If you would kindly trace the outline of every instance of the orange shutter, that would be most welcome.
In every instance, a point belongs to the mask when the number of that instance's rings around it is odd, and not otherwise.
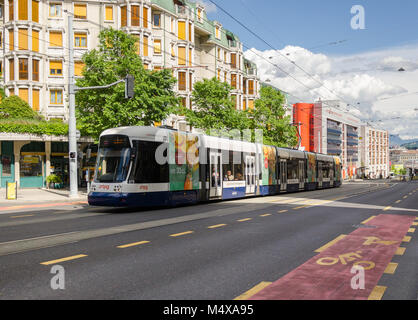
[[[39,31],[32,30],[32,51],[39,52]]]
[[[143,41],[144,39],[143,43],[144,49],[143,52],[144,50],[144,56],[147,57],[148,57],[148,36],[144,36]]]
[[[178,24],[178,38],[181,40],[186,40],[186,26],[184,21],[179,21]]]
[[[113,6],[106,6],[105,9],[105,20],[108,21],[113,21]]]
[[[37,22],[39,22],[39,2],[34,0],[32,0],[32,21]]]
[[[19,20],[28,20],[28,0],[18,0],[18,16]]]
[[[189,66],[192,66],[193,60],[193,53],[192,48],[189,48]]]
[[[148,28],[148,8],[144,7],[143,10],[143,24],[144,28]]]
[[[154,40],[154,54],[161,54],[161,40]]]
[[[49,45],[53,47],[62,47],[62,32],[52,32],[52,30],[49,34]]]
[[[26,88],[19,88],[19,97],[28,103],[29,102],[28,89]]]
[[[138,35],[133,35],[133,36],[135,39],[135,49],[136,49],[135,51],[139,56],[140,52],[140,36]]]
[[[9,30],[9,50],[12,51],[14,50],[14,32],[13,30]]]
[[[14,59],[10,59],[9,62],[9,80],[12,80],[10,81],[14,80]]]
[[[131,26],[140,26],[140,16],[139,11],[140,13],[140,7],[136,5],[131,5]]]
[[[75,61],[74,68],[74,75],[77,76],[82,76],[82,72],[85,65],[83,62],[79,61],[77,61],[76,63]]]
[[[87,5],[85,4],[74,4],[74,14],[75,18],[80,19],[86,19],[87,17]]]
[[[186,48],[184,47],[179,47],[178,50],[178,64],[181,65],[186,65]]]
[[[127,26],[127,8],[128,7],[124,6],[122,7],[121,8],[121,26],[123,27]]]
[[[18,42],[19,40],[18,50],[28,50],[28,29],[18,29]]]
[[[178,79],[179,77],[178,82],[179,90],[184,91],[186,90],[186,73],[184,72],[179,72],[178,75]]]
[[[32,92],[32,107],[34,111],[39,111],[39,90],[37,89],[33,89]]]

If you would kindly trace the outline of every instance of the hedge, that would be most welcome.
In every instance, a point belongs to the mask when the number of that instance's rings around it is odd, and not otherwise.
[[[61,123],[57,122],[49,122],[45,121],[33,120],[13,119],[15,120],[7,119],[0,119],[0,132],[7,133],[13,133],[32,134],[39,135],[60,136],[64,136],[68,135],[68,124]]]

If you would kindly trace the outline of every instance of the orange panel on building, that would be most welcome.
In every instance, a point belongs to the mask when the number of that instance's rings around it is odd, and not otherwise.
[[[310,133],[311,129],[311,118],[313,114],[313,109],[314,105],[307,103],[298,103],[294,105],[294,124],[299,128],[299,132],[301,137],[301,142],[300,146],[305,148],[305,151],[309,151],[309,152],[313,151],[311,147],[312,144],[311,141],[313,138]]]

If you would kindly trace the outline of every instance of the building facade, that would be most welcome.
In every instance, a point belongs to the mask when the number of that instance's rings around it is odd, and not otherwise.
[[[355,177],[359,175],[358,169],[362,167],[360,158],[362,149],[361,149],[359,137],[360,138],[361,120],[342,109],[342,104],[338,101],[319,101],[315,103],[298,103],[293,106],[293,123],[298,126],[300,135],[300,147],[307,151],[339,156],[342,160],[342,173],[344,179]]]
[[[68,121],[68,70],[73,67],[75,77],[81,77],[83,68],[82,55],[99,45],[98,36],[101,30],[111,27],[132,34],[137,40],[137,53],[142,59],[145,68],[152,70],[171,69],[174,77],[178,80],[174,90],[181,99],[184,106],[193,107],[191,97],[194,82],[215,77],[230,84],[233,88],[232,95],[235,99],[237,110],[254,109],[254,101],[258,96],[260,87],[256,65],[244,58],[242,44],[237,36],[224,28],[220,22],[208,20],[204,6],[185,0],[133,0],[105,1],[91,0],[87,1],[51,0],[4,0],[0,6],[0,61],[1,81],[7,95],[17,95],[48,120],[56,118]],[[40,137],[29,135],[0,134],[0,188],[9,180],[18,181],[19,187],[43,187],[47,176],[51,173],[59,173],[65,178],[68,174],[68,137]],[[183,117],[172,115],[162,123],[181,130],[189,129]],[[69,39],[67,14],[73,14],[73,37]],[[74,65],[69,66],[68,53],[70,40],[74,48]],[[88,141],[78,147],[83,149]]]
[[[364,175],[373,179],[376,178],[388,178],[390,170],[389,151],[389,135],[388,131],[374,128],[365,124],[361,128],[361,139],[362,141],[361,145],[362,149],[361,155],[362,155],[361,159]]]

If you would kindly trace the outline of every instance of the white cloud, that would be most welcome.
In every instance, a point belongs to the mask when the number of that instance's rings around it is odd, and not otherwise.
[[[314,53],[300,47],[288,46],[283,49],[276,51],[272,50],[260,51],[253,49],[249,50],[245,53],[246,57],[257,64],[261,81],[265,81],[293,95],[292,102],[307,102],[316,101],[319,97],[323,100],[342,100],[351,105],[350,111],[363,119],[376,120],[375,126],[388,129],[391,134],[397,134],[405,138],[418,138],[418,112],[413,110],[418,107],[418,95],[403,95],[412,92],[418,92],[418,46],[409,46],[383,49],[358,54],[334,56]],[[381,99],[401,95],[393,99],[383,100]],[[405,73],[398,71],[401,67],[405,69]],[[401,118],[393,120],[397,117]]]

